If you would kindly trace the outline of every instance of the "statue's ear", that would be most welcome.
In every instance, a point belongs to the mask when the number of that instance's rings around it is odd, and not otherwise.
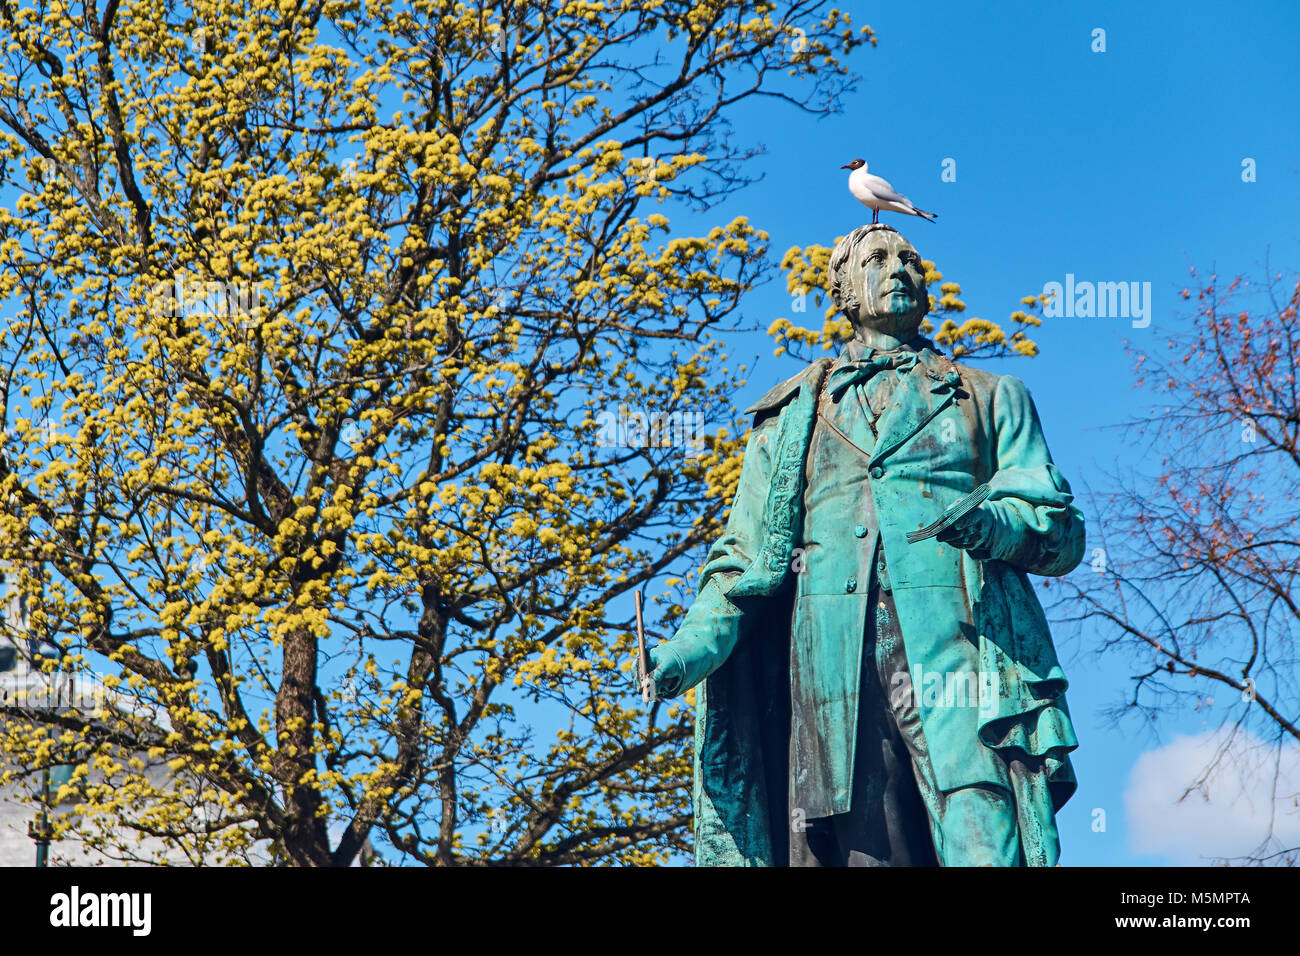
[[[860,303],[856,295],[850,287],[847,292],[835,298],[835,305],[842,315],[852,323],[858,320]]]

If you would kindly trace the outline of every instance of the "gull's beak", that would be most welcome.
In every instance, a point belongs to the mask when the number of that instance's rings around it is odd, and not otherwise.
[[[852,169],[851,165],[847,164],[840,166],[841,169]]]

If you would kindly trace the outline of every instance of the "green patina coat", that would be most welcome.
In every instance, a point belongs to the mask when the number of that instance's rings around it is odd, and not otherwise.
[[[1064,698],[1067,682],[1055,655],[1047,622],[1026,574],[1061,575],[1075,568],[1084,553],[1084,521],[1048,451],[1030,395],[1018,379],[955,365],[926,345],[878,423],[869,481],[909,666],[923,674],[974,671],[981,675],[978,707],[947,707],[917,690],[916,699],[940,790],[985,782],[1007,784],[1000,761],[1025,754],[1046,762],[1052,814],[1076,789],[1068,752],[1078,746]],[[815,420],[815,400],[833,360],[823,359],[768,393],[748,410],[756,416],[726,531],[709,552],[695,601],[673,639],[655,650],[676,656],[685,677],[678,691],[697,685],[694,808],[698,865],[780,865],[786,860],[789,826],[790,628],[810,625],[793,614],[795,548],[801,543],[805,460]],[[983,508],[994,517],[994,537],[976,555],[933,540],[909,545],[905,533],[925,526],[984,481],[993,489]],[[804,597],[799,613],[820,628],[862,628],[864,610],[854,601],[825,601],[810,610]],[[856,713],[857,676],[825,668],[813,693],[830,702],[850,694],[845,740],[852,742],[849,713]],[[801,592],[832,595],[845,576],[869,580],[872,542],[863,542],[861,566],[836,569],[837,582],[802,583]],[[850,773],[850,760],[831,772]]]

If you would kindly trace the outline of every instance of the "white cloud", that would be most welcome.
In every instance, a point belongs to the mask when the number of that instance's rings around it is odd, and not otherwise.
[[[1238,857],[1257,852],[1268,833],[1272,816],[1273,850],[1300,845],[1300,809],[1294,804],[1300,789],[1300,746],[1283,746],[1280,756],[1274,746],[1247,732],[1219,730],[1175,738],[1171,743],[1140,755],[1133,768],[1124,797],[1129,847],[1136,853],[1159,854],[1181,865],[1205,864],[1219,857]]]

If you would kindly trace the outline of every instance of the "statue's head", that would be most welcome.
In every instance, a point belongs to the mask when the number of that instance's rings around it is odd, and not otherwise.
[[[861,226],[839,241],[832,252],[829,264],[829,291],[833,302],[853,326],[856,334],[861,337],[863,329],[873,329],[905,342],[914,337],[929,309],[929,300],[925,280],[925,268],[919,255],[908,241],[892,228],[884,225]]]

